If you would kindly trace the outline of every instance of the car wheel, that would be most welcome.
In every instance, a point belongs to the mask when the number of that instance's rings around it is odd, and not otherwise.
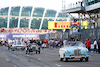
[[[28,51],[26,49],[26,55]]]
[[[68,58],[65,57],[65,54],[63,60],[64,62],[68,61]]]
[[[27,55],[27,52],[26,53]]]
[[[39,53],[40,55],[40,50]]]
[[[63,57],[62,59],[60,56],[59,54],[59,60],[62,61],[63,61]]]
[[[64,59],[59,57],[59,60],[62,61],[64,61],[62,60]]]
[[[86,56],[85,61],[88,61],[90,59],[87,57]]]
[[[37,55],[37,50],[36,53]]]
[[[29,55],[31,51],[29,49],[28,53]]]
[[[14,49],[11,50],[14,51]]]
[[[8,51],[10,48],[11,47],[8,47]]]
[[[23,51],[25,49],[20,49]]]
[[[69,60],[66,58],[64,58],[63,61],[66,62]]]
[[[83,58],[81,58],[80,61],[83,61]]]

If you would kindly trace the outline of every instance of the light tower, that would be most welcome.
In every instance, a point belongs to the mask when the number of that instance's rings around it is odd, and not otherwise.
[[[64,26],[63,23],[64,19],[63,21],[64,15],[64,11],[66,7],[65,3],[66,5],[66,0],[62,0],[62,26],[63,26]],[[65,30],[64,28],[63,30],[63,27],[62,28],[62,40],[63,42],[63,37]]]

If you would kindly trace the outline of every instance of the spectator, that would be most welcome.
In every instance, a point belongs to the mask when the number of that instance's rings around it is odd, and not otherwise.
[[[98,53],[100,53],[100,38],[98,41]]]
[[[33,37],[31,41],[30,39],[30,43],[34,43]]]
[[[57,49],[59,41],[57,39],[55,42],[55,46]]]
[[[88,49],[90,52],[91,43],[89,39],[88,40]]]
[[[65,40],[64,38],[63,45],[65,46],[67,42],[66,38]]]
[[[96,51],[97,54],[97,47],[96,49],[97,43],[96,38],[94,41],[94,45],[93,43],[94,47],[94,53]]]
[[[54,40],[52,40],[54,39],[50,40],[50,48],[54,48]]]
[[[46,44],[44,42],[42,45],[42,49],[45,48],[46,48]]]
[[[88,40],[85,41],[86,48],[88,48]]]

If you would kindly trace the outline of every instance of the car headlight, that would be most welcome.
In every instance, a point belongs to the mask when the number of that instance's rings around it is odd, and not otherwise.
[[[88,52],[88,49],[86,49],[85,52]]]
[[[68,50],[65,52],[70,53],[70,51]]]

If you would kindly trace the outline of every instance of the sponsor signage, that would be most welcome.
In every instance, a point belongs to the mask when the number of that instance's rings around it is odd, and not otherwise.
[[[88,23],[87,21],[80,21],[82,22],[78,21],[76,22],[68,21],[48,21],[48,29],[70,29],[70,27],[71,27],[75,29],[80,27],[81,25],[81,29],[84,29],[82,28],[87,29]]]
[[[79,22],[72,22],[71,25],[73,29],[79,28],[81,23]]]
[[[39,38],[39,34],[0,34],[0,39],[11,39],[24,38],[37,38],[35,39]]]
[[[0,34],[0,38],[6,38],[7,34]]]
[[[48,29],[69,29],[70,27],[70,22],[64,21],[54,21],[56,22],[52,21],[49,21],[48,24]]]
[[[88,27],[88,21],[81,21],[81,29],[87,29]]]

